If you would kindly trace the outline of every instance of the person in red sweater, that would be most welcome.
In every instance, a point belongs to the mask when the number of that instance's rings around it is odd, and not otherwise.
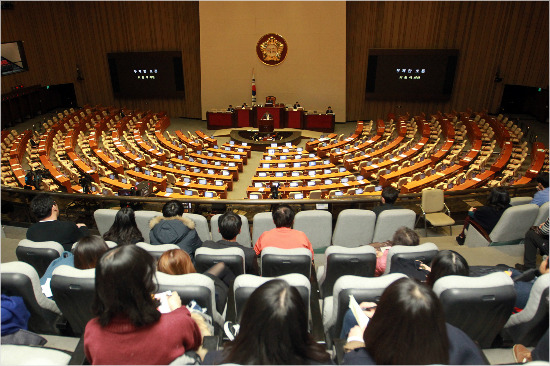
[[[283,204],[278,206],[273,210],[272,215],[276,228],[265,232],[259,237],[254,247],[254,250],[257,255],[260,255],[262,250],[267,247],[275,247],[284,249],[305,248],[310,250],[313,258],[314,255],[312,245],[304,232],[292,229],[295,214],[292,208],[287,205]]]
[[[197,349],[202,344],[201,333],[187,308],[181,305],[181,300],[176,292],[167,298],[171,312],[162,314],[156,309],[160,304],[152,295],[157,290],[153,278],[155,271],[155,260],[149,253],[136,245],[118,247],[103,255],[96,268],[95,286],[96,290],[91,310],[97,317],[90,320],[86,326],[84,336],[84,349],[87,360],[93,365],[100,364],[142,364],[146,365],[161,364],[168,364],[188,351]]]

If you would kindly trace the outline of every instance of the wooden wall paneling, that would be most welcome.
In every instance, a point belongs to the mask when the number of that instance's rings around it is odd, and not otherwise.
[[[505,84],[529,85],[547,87],[548,83],[548,2],[369,2],[347,2],[347,52],[348,60],[347,73],[347,120],[383,118],[389,112],[414,114],[422,111],[429,113],[454,109],[463,110],[470,108],[477,110],[487,109],[491,112],[497,111]],[[368,60],[366,56],[369,48],[457,48],[460,52],[452,99],[444,103],[436,102],[368,101],[363,94]],[[494,83],[495,73],[500,68],[502,83]],[[358,35],[364,29],[369,29],[367,34]]]

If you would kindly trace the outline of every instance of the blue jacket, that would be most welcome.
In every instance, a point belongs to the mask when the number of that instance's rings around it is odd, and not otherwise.
[[[47,279],[52,277],[52,272],[53,274],[54,269],[62,265],[66,265],[74,267],[74,255],[70,252],[64,251],[59,258],[56,259],[51,262],[43,276],[40,279],[40,284],[45,286]]]
[[[8,296],[4,294],[1,294],[1,332],[2,336],[14,333],[21,329],[27,330],[28,321],[30,317],[30,313],[27,309],[22,298],[17,296]]]

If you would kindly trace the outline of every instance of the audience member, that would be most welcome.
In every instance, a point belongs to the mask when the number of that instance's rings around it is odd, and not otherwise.
[[[216,242],[209,240],[205,241],[202,246],[205,247],[215,249],[222,249],[230,247],[234,247],[242,249],[245,255],[245,272],[248,274],[258,274],[258,269],[257,256],[253,248],[249,247],[245,247],[236,242],[237,236],[241,231],[242,223],[241,217],[237,214],[229,211],[221,215],[218,219],[218,229],[223,239]]]
[[[60,243],[63,247],[65,251],[70,251],[74,243],[84,236],[88,234],[88,229],[85,224],[58,220],[60,214],[58,205],[54,200],[52,196],[46,193],[42,193],[34,197],[30,205],[31,211],[39,222],[35,223],[28,228],[26,235],[27,239],[35,242],[52,241]]]
[[[382,211],[394,209],[401,209],[405,208],[394,204],[398,197],[399,193],[397,189],[390,185],[382,189],[382,194],[380,199],[381,205],[375,207],[371,210],[376,214],[377,218]]]
[[[95,235],[90,236],[85,236],[78,241],[72,252],[65,251],[60,257],[52,261],[41,278],[40,281],[41,285],[45,285],[48,279],[51,279],[54,270],[61,265],[65,265],[79,269],[91,269],[96,267],[97,262],[105,252],[109,251],[109,248],[102,237]]]
[[[307,364],[331,364],[330,357],[322,345],[316,343],[308,332],[308,326],[307,309],[297,289],[288,285],[284,280],[271,280],[256,289],[250,296],[244,307],[239,332],[234,341],[226,343],[223,351],[214,351],[208,352],[202,364],[218,364],[222,363],[267,365],[268,364],[288,365]]]
[[[276,247],[285,249],[302,248],[306,248],[310,250],[312,254],[312,260],[314,255],[312,246],[305,233],[291,228],[293,224],[295,214],[293,210],[290,206],[284,204],[276,207],[275,208],[272,213],[273,220],[276,228],[265,232],[259,237],[254,247],[254,250],[257,255],[260,255],[262,250],[267,247]]]
[[[510,198],[508,192],[503,187],[496,187],[491,190],[487,201],[487,205],[477,208],[471,207],[465,220],[463,230],[456,238],[456,240],[459,245],[463,245],[465,241],[465,231],[471,222],[475,222],[484,230],[486,234],[490,234],[491,232],[498,222],[505,210],[510,207]]]
[[[125,245],[134,244],[144,241],[143,235],[137,226],[135,219],[135,214],[133,209],[129,207],[123,207],[116,214],[114,223],[108,231],[103,235],[103,239],[107,241],[112,241],[119,245]]]
[[[165,252],[162,255],[159,259],[157,265],[157,270],[164,273],[172,275],[180,275],[197,272],[188,253],[180,249],[173,249]],[[220,262],[208,269],[204,274],[214,280],[216,301],[216,307],[219,313],[223,313],[227,300],[229,287],[236,277],[231,270],[225,266],[224,262]]]
[[[154,217],[150,222],[150,243],[154,245],[163,244],[175,244],[185,251],[193,258],[196,249],[202,246],[202,242],[195,229],[195,223],[190,219],[182,216],[184,212],[184,207],[182,203],[176,200],[173,200],[166,203],[162,210],[163,216]]]
[[[181,300],[176,292],[167,298],[171,312],[162,314],[156,309],[161,303],[152,296],[157,288],[153,279],[155,272],[155,260],[146,250],[134,245],[126,245],[114,249],[103,255],[96,267],[95,294],[91,310],[97,317],[90,320],[86,326],[84,337],[84,349],[87,360],[92,364],[168,364],[187,351],[197,349],[201,344],[201,333],[187,308],[181,304]]]
[[[465,258],[455,251],[449,250],[442,250],[437,253],[432,260],[430,267],[424,264],[420,264],[428,273],[425,280],[427,285],[432,288],[437,279],[447,276],[452,275],[469,276],[469,266]],[[340,338],[346,338],[351,329],[358,324],[351,310],[347,310],[347,311],[343,318],[342,329],[340,334]],[[360,308],[373,310],[376,306],[376,303],[366,302],[361,302]],[[373,315],[368,311],[366,311],[367,316],[371,317]]]
[[[382,243],[374,243],[370,245],[375,247],[377,252],[377,259],[375,271],[375,276],[381,276],[385,272],[387,261],[387,257],[389,252],[389,248],[387,248],[382,252],[379,247],[389,247],[398,245],[411,246],[419,246],[419,237],[417,233],[413,230],[409,228],[405,227],[400,227],[394,234],[392,240]]]
[[[391,365],[406,364],[451,364],[455,365],[472,364],[485,364],[481,351],[469,337],[459,329],[445,322],[445,317],[440,301],[430,288],[412,279],[402,278],[389,285],[383,293],[375,312],[365,329],[356,326],[350,332],[351,341],[357,336],[364,341],[364,347],[357,348],[345,354],[343,364]]]
[[[524,243],[524,265],[518,263],[514,266],[517,270],[524,271],[530,269],[535,268],[537,252],[539,252],[543,255],[549,255],[549,218],[545,222],[538,226],[531,227],[526,233]]]
[[[537,191],[535,194],[531,203],[536,204],[540,207],[545,203],[549,201],[550,196],[549,183],[549,176],[547,172],[543,172],[538,175],[536,179],[537,185]]]
[[[541,262],[537,270],[533,269],[529,269],[524,272],[521,272],[516,269],[511,269],[511,276],[514,281],[514,287],[516,292],[516,296],[515,307],[514,311],[518,312],[525,308],[526,306],[533,286],[538,277],[542,275],[550,272],[549,267],[549,261],[547,256],[546,259]]]

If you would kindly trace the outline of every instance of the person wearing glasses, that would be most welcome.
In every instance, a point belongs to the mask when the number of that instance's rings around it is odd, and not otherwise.
[[[63,221],[59,220],[59,207],[51,195],[45,193],[35,196],[31,202],[30,207],[32,213],[38,221],[29,227],[26,234],[26,239],[37,242],[52,241],[60,243],[63,247],[65,251],[70,251],[74,243],[78,241],[83,237],[89,235],[88,229],[84,223],[75,223],[68,221]]]

